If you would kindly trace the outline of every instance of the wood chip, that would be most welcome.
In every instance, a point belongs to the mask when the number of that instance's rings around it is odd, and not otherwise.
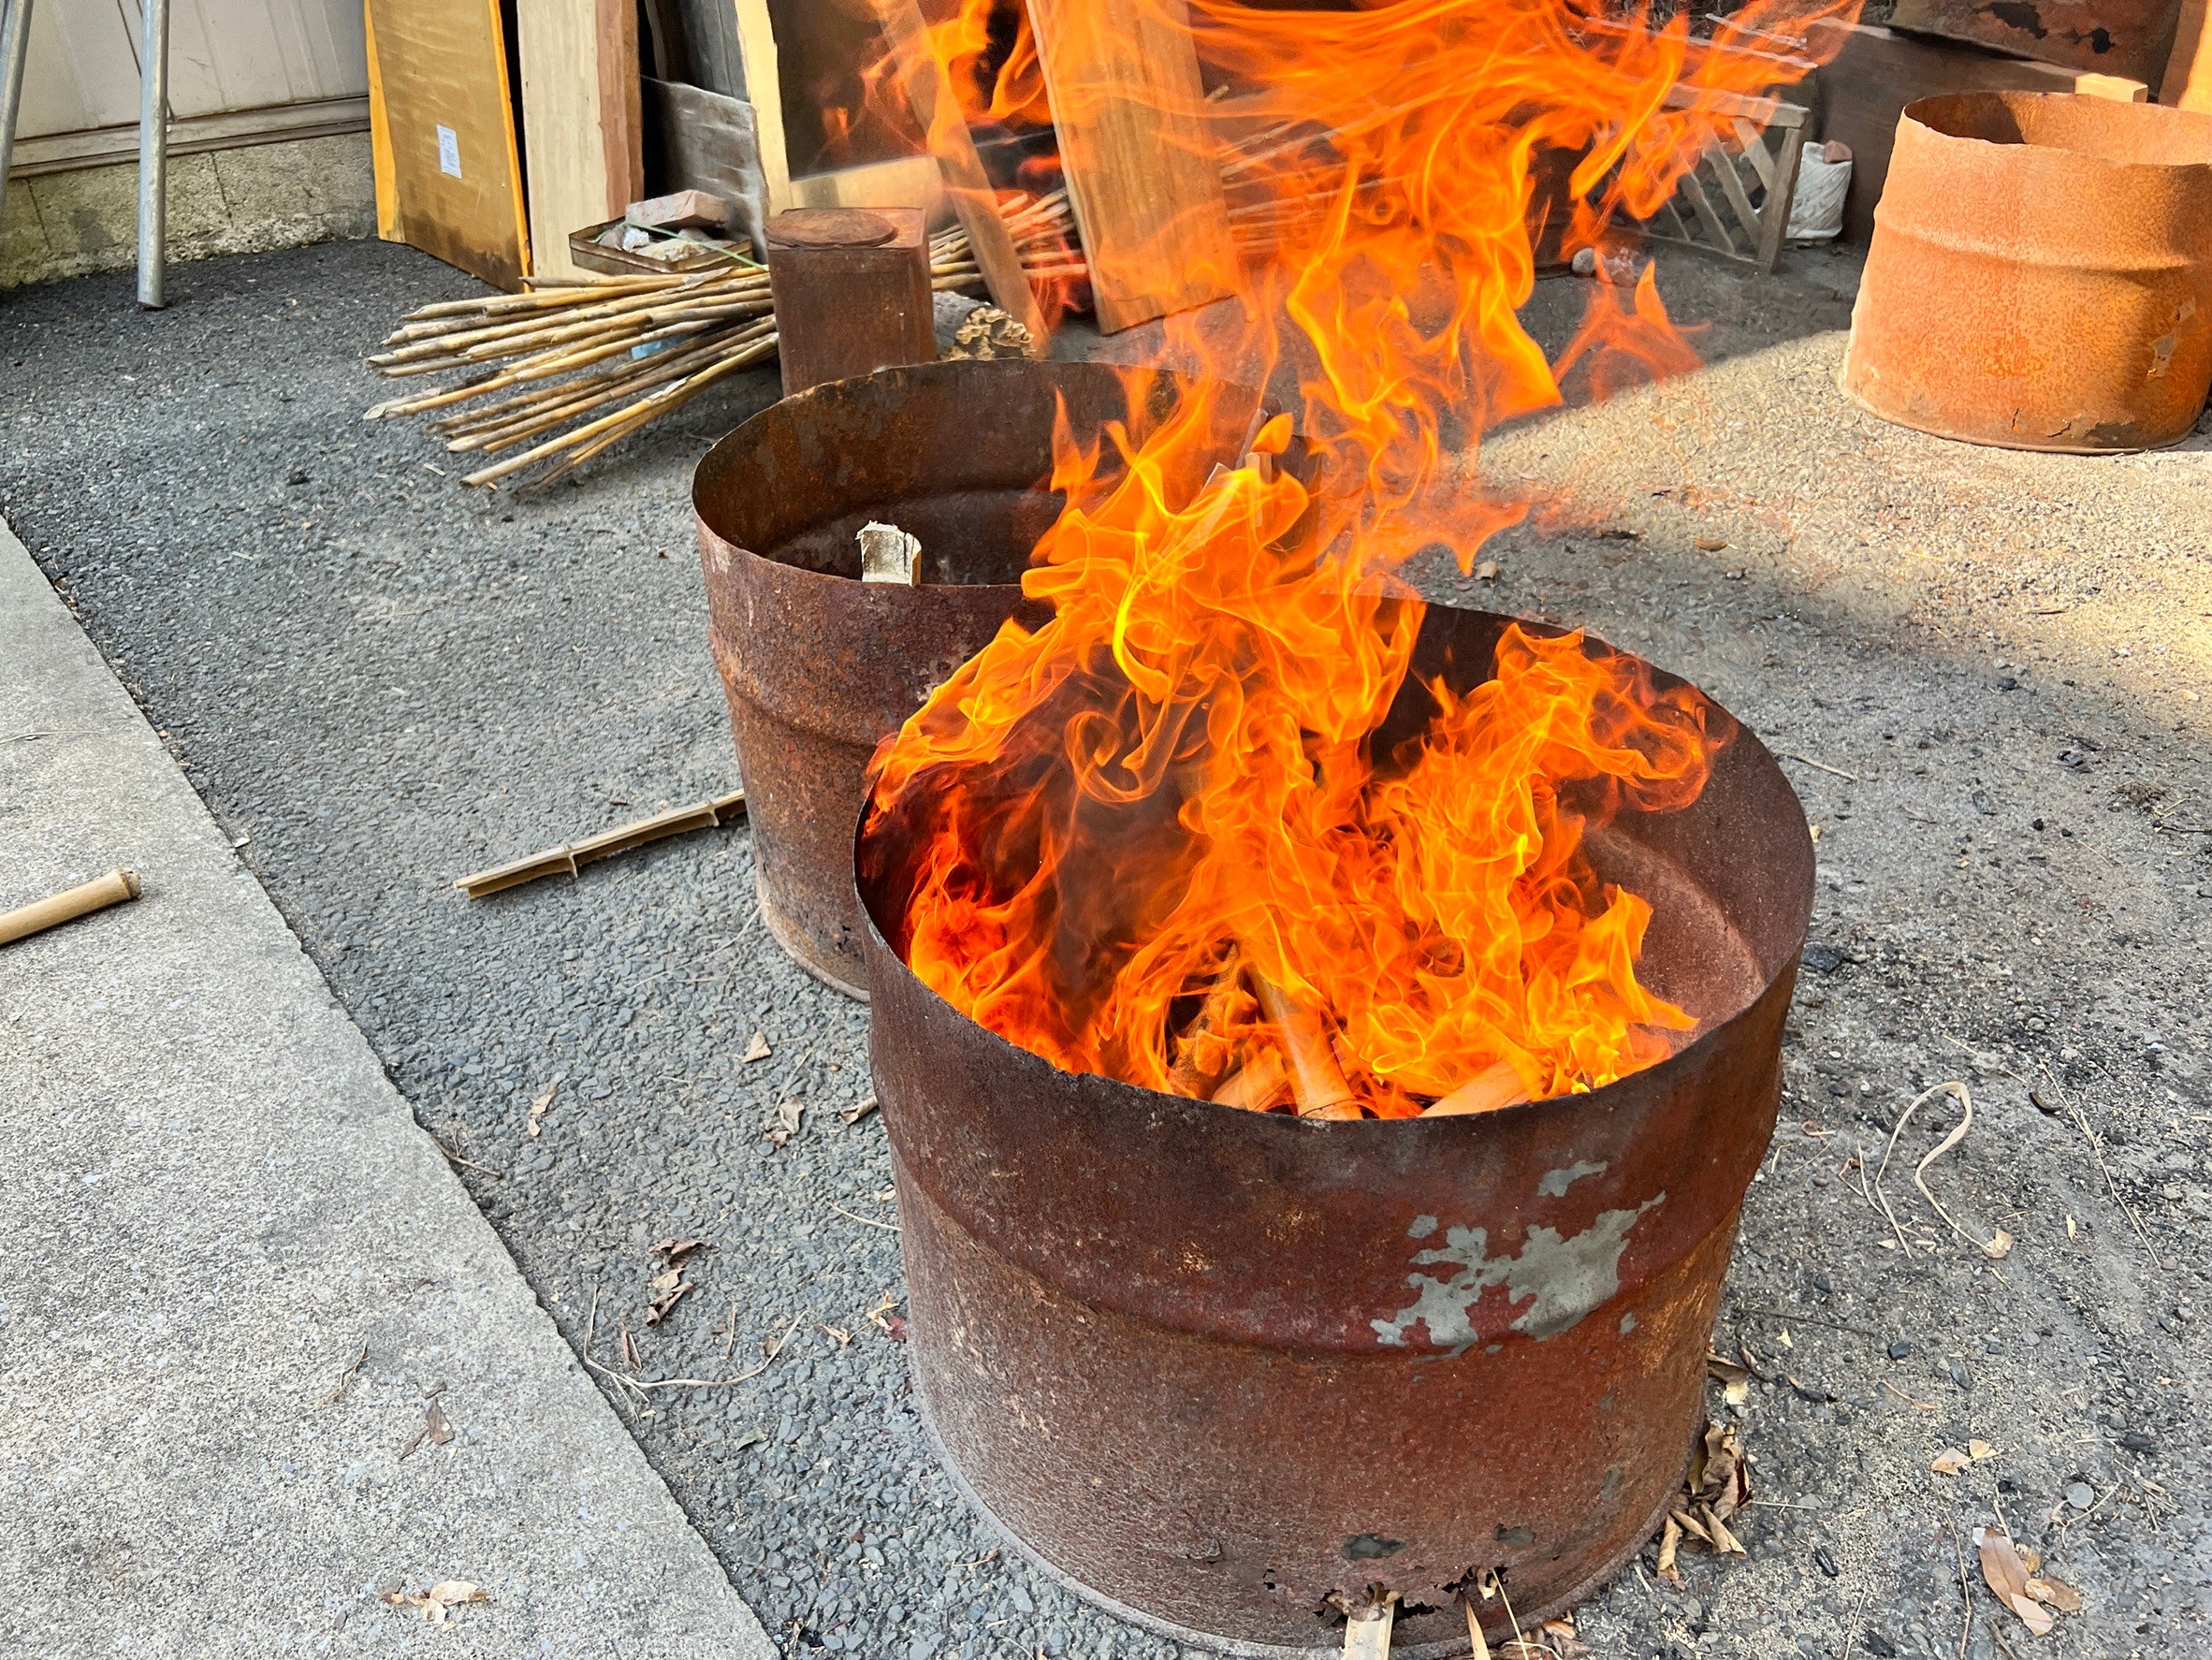
[[[744,1062],[757,1062],[770,1057],[772,1051],[764,1032],[756,1030],[751,1037],[747,1049],[741,1057]]]
[[[559,1086],[558,1083],[547,1085],[531,1103],[526,1128],[528,1136],[535,1140],[541,1133],[543,1121],[554,1099]]]
[[[872,1095],[854,1104],[839,1110],[838,1115],[843,1125],[850,1126],[867,1116],[878,1109],[878,1099]]]
[[[1929,1461],[1929,1469],[1935,1473],[1955,1477],[1966,1469],[1972,1461],[1969,1453],[1956,1449],[1945,1449]]]

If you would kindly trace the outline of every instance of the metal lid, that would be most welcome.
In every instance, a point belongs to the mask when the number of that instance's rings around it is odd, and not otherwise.
[[[767,238],[771,244],[792,247],[833,247],[858,248],[879,246],[894,240],[897,226],[880,214],[860,208],[793,209],[778,214],[769,225]]]

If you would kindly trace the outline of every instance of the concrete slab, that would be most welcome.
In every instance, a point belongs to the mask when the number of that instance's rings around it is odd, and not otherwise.
[[[142,873],[143,899],[0,952],[0,1653],[51,1656],[209,1653],[652,1656],[766,1660],[774,1652],[710,1552],[596,1390],[323,979],[22,547],[0,524],[0,904],[16,904],[122,865]],[[444,1630],[379,1592],[472,1580],[490,1600],[455,1609]],[[426,1436],[434,1400],[451,1438]]]

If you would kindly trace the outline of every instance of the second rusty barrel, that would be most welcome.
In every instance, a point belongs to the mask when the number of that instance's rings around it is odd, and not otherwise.
[[[1999,91],[1928,97],[1904,109],[1839,378],[1844,393],[1885,419],[1945,437],[2009,447],[2072,452],[2126,451],[2171,444],[2190,433],[2212,384],[2212,115],[2075,95]]]
[[[872,750],[1024,604],[1019,584],[1031,547],[1063,505],[1050,486],[1055,411],[1087,442],[1111,421],[1144,426],[1174,406],[1176,382],[1094,365],[1023,361],[923,364],[822,386],[779,402],[729,432],[702,460],[693,478],[693,505],[710,617],[710,644],[727,695],[752,831],[760,909],[772,934],[804,968],[846,994],[862,997],[865,973],[851,862],[851,834]],[[871,520],[892,523],[920,538],[923,579],[914,587],[861,582],[857,531]]]

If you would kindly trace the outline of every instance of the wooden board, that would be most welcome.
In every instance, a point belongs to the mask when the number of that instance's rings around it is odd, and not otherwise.
[[[2212,6],[2205,0],[2183,0],[2173,47],[2157,94],[2160,103],[2190,110],[2212,112]]]
[[[1981,45],[2001,51],[2091,72],[2159,81],[2167,60],[2181,0],[1898,0],[1888,23],[1898,31]]]
[[[793,205],[785,134],[779,53],[766,0],[725,0],[735,6],[736,32],[746,98],[753,106],[757,144],[772,214]]]
[[[943,65],[931,49],[917,0],[875,0],[899,83],[924,133],[942,178],[945,194],[969,237],[970,245],[993,301],[1027,329],[1034,350],[1042,353],[1046,338],[1041,313],[998,208],[997,195],[985,173]]]
[[[617,217],[644,193],[634,0],[519,0],[517,9],[531,240],[535,253],[534,275],[571,279],[583,274],[568,253],[571,231]]]
[[[2148,91],[2141,81],[1996,55],[1968,46],[1916,38],[1878,27],[1825,21],[1812,25],[1809,44],[1813,56],[1826,60],[1815,77],[1820,100],[1822,138],[1843,141],[1854,153],[1853,173],[1844,211],[1844,240],[1863,247],[1870,241],[1902,108],[1920,98],[1958,92],[2005,90],[2073,93],[2141,102]]]
[[[769,215],[765,182],[760,163],[752,108],[745,100],[685,84],[648,79],[644,83],[647,147],[650,172],[656,190],[701,189],[732,202],[736,213],[736,229],[751,241],[756,254],[765,255],[764,230]]]
[[[372,159],[388,158],[388,167],[378,167],[380,235],[423,250],[502,289],[517,289],[530,268],[530,245],[508,88],[506,53],[496,0],[366,0],[367,26],[375,47],[371,62]]]
[[[1197,113],[1204,94],[1190,36],[1159,17],[1164,0],[1028,0],[1079,234],[1088,260],[1099,327],[1107,333],[1226,296],[1236,281],[1235,254],[1210,135]]]

